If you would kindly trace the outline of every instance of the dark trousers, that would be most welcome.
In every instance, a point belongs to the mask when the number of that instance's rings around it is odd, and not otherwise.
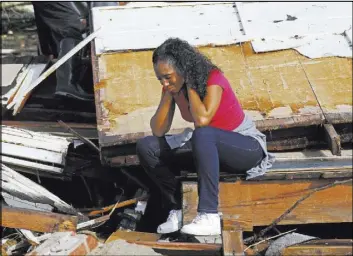
[[[198,191],[199,197],[198,212],[214,213],[218,212],[219,173],[221,165],[223,170],[232,173],[243,173],[260,163],[264,156],[263,150],[258,142],[252,138],[235,132],[227,131],[211,127],[202,127],[194,130],[192,139],[183,146],[172,151],[164,137],[149,136],[141,139],[137,142],[137,154],[143,168],[161,191],[165,199],[169,202],[172,209],[181,209],[181,190],[179,182],[175,178],[174,161],[177,155],[183,153],[187,153],[192,154],[198,177]]]

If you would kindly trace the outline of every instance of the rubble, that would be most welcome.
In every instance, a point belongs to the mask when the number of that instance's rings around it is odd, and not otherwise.
[[[98,38],[94,32],[62,59],[51,62],[46,58],[28,56],[21,58],[3,59],[2,96],[3,117],[1,143],[2,255],[264,255],[268,254],[285,255],[352,255],[352,118],[348,94],[351,90],[351,59],[332,57],[314,60],[304,57],[293,49],[262,53],[254,51],[254,47],[278,50],[281,45],[270,45],[274,38],[249,41],[243,36],[260,30],[247,31],[246,27],[252,27],[251,20],[240,18],[249,16],[253,12],[241,12],[267,3],[242,4],[216,3],[160,4],[152,8],[147,4],[114,8],[95,9],[92,22],[95,30],[104,25]],[[154,29],[145,41],[137,41],[138,52],[127,48],[135,34],[128,32],[121,41],[116,39],[125,23],[118,21],[136,9],[146,14],[152,10],[164,15],[176,9],[192,10],[184,19],[195,18],[195,24],[201,25],[194,32],[201,37],[196,40],[208,40],[209,29],[204,22],[205,17],[211,15],[214,10],[223,10],[226,21],[234,19],[245,28],[237,39],[239,44],[224,45],[220,40],[222,35],[202,46],[202,50],[219,61],[238,93],[246,111],[254,115],[257,127],[267,135],[269,150],[275,153],[277,161],[267,174],[253,180],[244,180],[244,176],[220,172],[220,211],[222,215],[222,235],[206,237],[187,236],[177,232],[166,235],[156,234],[156,225],[164,216],[166,210],[161,206],[159,198],[149,192],[149,180],[144,174],[135,152],[135,144],[138,139],[149,134],[149,117],[158,101],[160,86],[154,76],[150,60],[151,50],[146,43],[157,43],[161,30]],[[90,40],[92,45],[93,79],[87,74],[87,86],[95,92],[96,102],[81,102],[57,99],[52,96],[55,86],[55,69]],[[180,177],[183,193],[183,222],[187,223],[195,216],[197,209],[197,175],[191,166],[183,167]],[[305,7],[303,3],[298,10],[299,21],[307,14],[299,9]],[[292,24],[283,20],[270,28]],[[128,93],[132,88],[141,91],[138,95]],[[134,66],[130,77],[124,68]],[[180,122],[171,130],[176,131],[184,125]],[[163,32],[169,33],[170,28],[162,24]],[[239,63],[244,63],[244,69],[233,68]],[[196,10],[204,10],[201,15],[192,15]],[[336,34],[336,38],[344,38],[344,34]],[[140,83],[141,76],[146,78],[145,83]],[[239,8],[236,18],[233,8]],[[136,27],[140,21],[131,20]],[[292,240],[294,236],[305,239]],[[188,32],[185,36],[196,36]]]
[[[135,256],[144,256],[142,255],[148,256],[161,255],[163,254],[157,253],[150,247],[129,243],[124,240],[119,239],[108,243],[107,244],[98,246],[97,248],[88,254],[89,255],[119,255],[124,256],[128,255]]]

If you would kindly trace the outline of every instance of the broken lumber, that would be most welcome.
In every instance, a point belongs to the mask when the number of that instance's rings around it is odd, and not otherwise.
[[[327,240],[322,239],[318,240],[314,240],[297,245],[289,246],[282,250],[281,255],[286,256],[307,256],[316,255],[327,256],[336,255],[334,256],[352,255],[353,251],[352,247],[353,243],[353,239],[329,239]]]
[[[44,232],[71,231],[75,231],[77,223],[77,216],[59,214],[55,213],[45,212],[20,208],[15,208],[2,205],[1,225],[4,227],[25,229],[28,230],[40,232]]]
[[[232,230],[223,230],[222,233],[223,255],[226,256],[241,256],[245,255],[244,253],[243,232],[241,229],[236,229]]]
[[[105,207],[101,209],[94,210],[89,213],[88,212],[88,216],[93,216],[105,213],[106,212],[110,211],[115,208],[115,209],[124,207],[137,203],[138,201],[142,201],[148,199],[148,195],[145,195],[140,197],[131,199],[121,202]]]
[[[245,181],[229,182],[220,182],[219,187],[219,212],[223,212],[223,217],[224,227],[232,227],[235,223],[239,223],[244,231],[252,231],[254,226],[265,226],[269,225],[279,216],[292,206],[298,200],[312,190],[331,183],[329,179],[317,179],[307,180],[302,180]],[[352,183],[346,183],[315,192],[312,196],[304,201],[282,220],[278,225],[290,225],[314,223],[331,223],[352,222]],[[183,182],[183,223],[189,223],[196,215],[198,198],[196,182]]]
[[[190,255],[191,253],[192,252],[201,252],[205,255],[213,255],[220,252],[221,248],[221,244],[212,244],[194,243],[172,242],[163,242],[143,241],[126,241],[129,243],[148,246],[154,249],[158,252],[158,250],[163,250],[164,252],[169,251],[180,251],[186,254],[183,254],[186,255]],[[189,252],[190,254],[187,254]]]
[[[29,130],[1,125],[2,130],[1,143],[2,147],[1,158],[2,162],[12,166],[17,170],[22,170],[23,168],[37,175],[42,172],[58,175],[62,174],[64,165],[65,165],[67,152],[71,141],[68,139],[46,133],[34,132]]]
[[[107,243],[120,239],[125,240],[132,242],[135,241],[142,241],[155,242],[159,240],[161,236],[160,234],[152,233],[141,232],[129,231],[117,230],[109,236],[109,238],[104,242]]]
[[[75,234],[72,232],[58,232],[55,233],[43,243],[27,254],[25,254],[29,256],[50,255],[54,252],[58,255],[66,255],[70,256],[77,255],[86,255],[96,248],[99,244],[98,240],[92,235],[80,234]]]
[[[332,124],[324,124],[325,138],[333,155],[341,155],[341,141],[340,137]]]
[[[13,107],[14,107],[13,115],[15,115],[19,112],[20,112],[27,100],[31,91],[37,86],[45,79],[65,62],[69,59],[81,49],[98,35],[100,28],[97,29],[78,44],[66,54],[53,65],[42,74],[33,82],[24,89],[20,94],[18,93],[15,98],[11,104],[6,107],[9,109]]]
[[[39,203],[48,204],[56,208],[60,211],[65,213],[74,215],[78,214],[78,211],[70,205],[63,201],[58,197],[43,187],[24,176],[20,174],[3,164],[2,163],[2,168],[1,183],[3,191],[2,192],[6,192],[11,195],[15,196],[21,199],[27,200],[32,202]]]
[[[273,221],[270,225],[259,232],[259,235],[247,238],[246,240],[251,241],[255,240],[258,237],[263,237],[266,233],[277,225],[284,219],[300,204],[305,200],[311,196],[316,192],[331,188],[337,185],[342,184],[352,183],[352,179],[346,179],[348,180],[337,181],[312,189],[310,192],[303,196],[298,200],[289,208],[282,214]]]

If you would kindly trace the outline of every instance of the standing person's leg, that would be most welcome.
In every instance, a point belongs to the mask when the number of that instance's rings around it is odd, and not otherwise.
[[[170,233],[179,230],[181,226],[181,219],[182,215],[181,210],[181,191],[180,182],[175,177],[175,173],[171,170],[170,166],[175,155],[184,151],[189,151],[191,154],[191,144],[187,143],[182,147],[172,151],[164,137],[148,136],[138,141],[136,147],[138,157],[143,168],[161,192],[164,198],[164,202],[171,210],[170,214],[166,222],[162,224],[158,227],[158,233]]]
[[[245,172],[260,163],[263,158],[263,151],[259,143],[254,139],[250,137],[244,136],[238,133],[210,127],[203,127],[195,130],[192,139],[192,148],[196,167],[198,174],[198,190],[199,196],[198,215],[192,223],[183,227],[182,232],[190,234],[201,235],[205,235],[220,234],[220,221],[218,213],[219,174],[220,164],[227,166],[235,172]]]

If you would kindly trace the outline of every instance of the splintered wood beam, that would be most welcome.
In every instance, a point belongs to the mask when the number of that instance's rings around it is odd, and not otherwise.
[[[114,204],[111,205],[100,209],[94,210],[88,213],[88,216],[94,216],[105,213],[106,212],[110,211],[114,208],[120,208],[128,206],[136,203],[139,201],[147,200],[148,198],[148,196],[142,196],[140,197],[131,199],[121,202]]]
[[[324,179],[319,179],[307,180],[302,180],[245,181],[229,182],[220,182],[219,189],[219,212],[222,212],[223,216],[224,228],[231,227],[236,223],[239,223],[244,231],[252,231],[254,226],[266,226],[271,224],[274,220],[280,216],[296,202],[314,189],[333,183],[334,180]],[[291,225],[315,223],[331,223],[352,222],[352,182],[346,182],[348,183],[336,185],[314,193],[310,197],[303,201],[281,221],[277,225]],[[183,223],[187,223],[191,221],[196,214],[198,201],[197,182],[183,182]]]
[[[352,249],[353,244],[353,240],[349,239],[334,239],[330,240],[315,240],[307,242],[303,244],[295,245],[287,247],[281,251],[281,255],[286,256],[293,256],[316,255],[327,256],[336,255],[334,256],[352,255],[353,251]]]
[[[232,230],[223,230],[222,233],[223,253],[224,256],[241,256],[245,255],[244,253],[243,232],[241,229],[236,229]]]
[[[166,250],[171,251],[182,251],[186,252],[188,251],[193,252],[197,251],[206,253],[207,252],[220,252],[221,248],[221,244],[216,244],[194,243],[172,242],[164,242],[142,241],[131,241],[127,240],[127,242],[136,244],[140,245],[144,245],[150,247],[154,249]],[[211,254],[207,254],[205,255],[209,255]]]
[[[341,141],[340,137],[332,124],[324,124],[325,138],[333,155],[341,155]]]
[[[107,243],[120,239],[126,240],[131,242],[136,241],[142,241],[151,242],[155,242],[159,240],[161,236],[160,234],[152,233],[140,232],[130,231],[126,231],[118,230],[110,235],[110,237],[104,242]]]
[[[14,208],[3,205],[2,204],[1,226],[6,227],[13,228],[17,228],[29,230],[39,232],[44,232],[48,233],[64,231],[75,231],[77,223],[77,216],[59,214],[55,213],[39,211],[20,208]]]

